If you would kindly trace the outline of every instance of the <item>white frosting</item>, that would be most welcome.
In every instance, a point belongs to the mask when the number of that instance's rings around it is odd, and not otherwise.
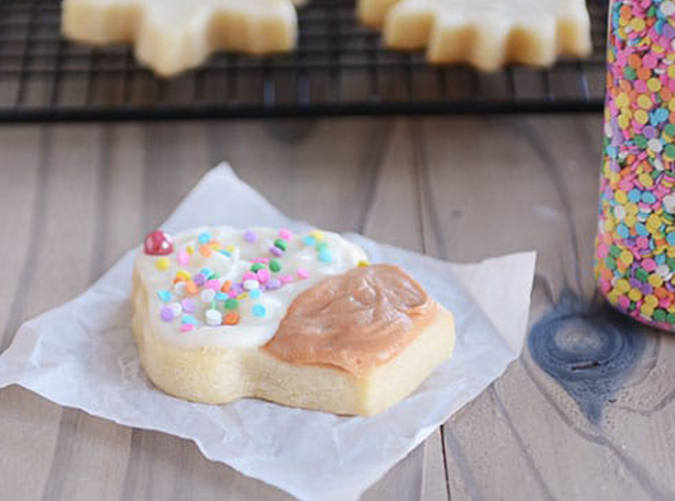
[[[227,227],[203,227],[190,230],[174,235],[174,252],[168,256],[170,266],[165,270],[159,270],[155,263],[160,256],[148,256],[141,251],[136,262],[136,271],[148,296],[149,322],[154,332],[170,343],[186,347],[254,348],[263,345],[273,337],[290,304],[298,294],[329,276],[343,273],[357,266],[360,261],[368,259],[362,249],[334,233],[323,232],[323,242],[327,243],[332,259],[328,262],[320,261],[316,247],[307,245],[302,241],[307,234],[293,235],[287,242],[287,249],[282,257],[274,257],[269,250],[279,236],[279,230],[267,228],[250,228],[257,236],[256,242],[250,244],[244,240],[244,230]],[[262,292],[259,299],[242,298],[236,311],[240,316],[239,323],[235,325],[208,326],[205,322],[206,312],[212,305],[201,301],[202,287],[196,295],[176,296],[173,282],[178,270],[187,270],[193,277],[206,267],[219,274],[221,284],[229,279],[233,283],[242,282],[242,275],[251,269],[254,259],[259,257],[275,258],[282,266],[280,273],[270,273],[274,279],[284,275],[292,275],[293,281],[277,289]],[[198,306],[192,315],[197,321],[196,327],[188,332],[181,332],[182,313],[171,321],[163,321],[160,316],[161,308],[179,300],[190,296]],[[233,246],[230,258],[216,251],[208,258],[199,253],[198,235],[207,232],[225,248]],[[180,266],[177,261],[177,253],[191,246],[195,249],[187,266]],[[263,305],[266,313],[262,318],[253,315],[253,305]],[[170,290],[172,297],[168,303],[161,300],[157,293]],[[296,273],[299,268],[309,272],[309,279],[300,279]],[[223,303],[218,303],[217,308],[224,316]]]

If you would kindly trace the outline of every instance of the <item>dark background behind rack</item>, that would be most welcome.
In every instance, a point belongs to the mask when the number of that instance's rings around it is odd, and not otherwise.
[[[95,49],[64,41],[59,34],[60,0],[0,0],[0,122],[142,120],[206,118],[326,116],[357,115],[492,113],[601,111],[604,86],[604,53],[607,0],[588,0],[593,26],[594,54],[586,60],[564,59],[548,70],[512,67],[500,72],[486,74],[464,67],[438,68],[427,65],[423,53],[399,53],[382,48],[379,34],[360,26],[354,18],[354,0],[314,0],[299,13],[299,45],[297,51],[288,55],[264,58],[222,54],[215,55],[202,68],[169,80],[158,79],[135,63],[131,49],[123,46]]]

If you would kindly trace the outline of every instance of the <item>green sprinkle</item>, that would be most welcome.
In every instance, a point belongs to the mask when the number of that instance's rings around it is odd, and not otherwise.
[[[642,268],[638,268],[635,273],[636,278],[643,282],[647,281],[649,277],[649,273],[645,270]]]
[[[669,124],[665,126],[664,130],[665,134],[671,137],[671,138],[675,136],[675,124]]]
[[[238,306],[238,300],[234,298],[230,298],[226,300],[224,304],[224,308],[228,310],[233,310],[237,308]]]
[[[282,267],[278,260],[272,259],[269,263],[269,267],[272,272],[277,273],[281,271]]]
[[[624,72],[625,77],[630,80],[635,80],[636,78],[636,73],[634,69],[629,67],[625,67]]]
[[[622,252],[620,248],[615,244],[613,244],[610,249],[610,253],[614,258],[618,257],[621,253]]]
[[[615,259],[610,256],[607,256],[605,259],[605,263],[608,268],[612,269],[612,270],[616,268],[616,266]]]
[[[653,317],[655,321],[660,322],[664,322],[666,319],[666,311],[662,309],[656,309],[654,312]]]
[[[320,252],[328,248],[328,243],[326,242],[318,242],[315,247],[315,249],[319,252]]]
[[[675,159],[675,145],[671,144],[669,144],[665,146],[664,152],[665,156],[669,157],[671,159]]]
[[[274,245],[278,248],[284,251],[288,250],[287,249],[287,243],[285,240],[281,239],[277,239],[274,241]]]
[[[642,135],[635,135],[634,140],[635,144],[642,149],[646,148],[648,144],[648,140]]]
[[[264,265],[260,263],[256,263],[251,266],[250,270],[255,273],[261,269],[264,269],[265,267]]]
[[[671,324],[674,324],[675,326],[675,314],[671,313],[669,313],[666,318],[666,321]]]

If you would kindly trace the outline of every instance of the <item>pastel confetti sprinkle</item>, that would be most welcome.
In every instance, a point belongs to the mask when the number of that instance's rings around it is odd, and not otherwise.
[[[615,0],[611,4],[608,50],[607,83],[599,212],[599,229],[596,241],[595,272],[599,288],[612,305],[637,320],[670,330],[675,330],[675,215],[675,26],[675,3],[671,1],[649,1]]]
[[[180,331],[184,333],[189,332],[194,329],[195,326],[192,324],[186,323],[188,324],[182,324],[180,327]]]
[[[284,240],[290,240],[292,236],[292,232],[288,229],[287,228],[283,228],[279,230],[279,237]]]
[[[331,263],[333,259],[332,253],[327,249],[324,249],[320,251],[318,256],[320,261],[324,263]]]
[[[187,298],[182,300],[181,299],[180,305],[181,304],[183,311],[187,313],[194,313],[196,309],[196,303],[193,299]]]
[[[239,314],[235,312],[227,312],[223,320],[223,324],[228,325],[234,325],[238,324],[239,320]]]
[[[306,269],[302,268],[298,268],[296,272],[298,277],[303,280],[309,278],[310,274]]]
[[[172,321],[175,317],[176,316],[172,308],[171,308],[167,306],[163,306],[160,312],[160,316],[163,321],[168,322]]]
[[[197,321],[195,317],[191,315],[186,315],[183,315],[182,320],[181,319],[182,324],[187,324],[196,325],[197,323]]]
[[[276,239],[274,242],[274,246],[282,250],[282,251],[286,251],[287,249],[287,244],[286,240],[279,238],[281,239]]]
[[[167,270],[170,266],[170,261],[168,257],[160,257],[155,260],[155,266],[157,270],[163,271]]]
[[[270,274],[269,270],[265,269],[261,269],[257,271],[257,278],[260,283],[265,283],[269,280],[271,275]]]
[[[251,290],[259,288],[260,283],[256,280],[245,280],[243,284],[244,288],[245,289],[250,291]]]
[[[177,261],[180,266],[186,266],[188,265],[190,260],[190,256],[187,252],[186,250],[182,250],[178,252],[177,257]]]
[[[357,264],[358,267],[366,267],[370,265],[370,263],[369,262],[364,260],[359,260]]]
[[[234,298],[229,298],[224,304],[224,308],[228,310],[233,310],[237,308],[239,304],[238,300]]]
[[[174,290],[174,294],[178,296],[183,296],[186,294],[187,288],[186,283],[182,281],[175,283],[173,290]]]
[[[165,290],[162,290],[158,291],[158,296],[162,302],[167,302],[171,301],[173,296],[172,295],[170,291]]]
[[[304,245],[313,247],[314,246],[316,245],[316,239],[311,235],[306,235],[302,240]]]
[[[211,240],[211,234],[208,232],[203,232],[198,235],[198,243],[203,245],[209,243]]]
[[[212,326],[220,326],[222,322],[222,314],[218,311],[214,309],[210,309],[205,312],[205,320],[207,325]]]
[[[215,300],[216,294],[216,292],[212,289],[205,289],[201,291],[200,297],[202,302],[206,303],[210,303]]]
[[[250,230],[248,230],[244,232],[243,237],[244,241],[248,243],[255,243],[257,240],[257,235],[254,231]]]
[[[249,297],[252,299],[256,300],[260,298],[262,294],[262,292],[260,288],[256,289],[254,289],[249,292]]]
[[[252,309],[252,313],[255,317],[260,318],[264,317],[266,314],[266,310],[264,306],[260,304],[255,304]]]
[[[269,261],[269,268],[273,273],[277,273],[281,271],[282,267],[279,261],[275,259],[273,259]]]
[[[270,253],[277,257],[282,257],[284,253],[282,249],[276,246],[272,246],[269,250]]]

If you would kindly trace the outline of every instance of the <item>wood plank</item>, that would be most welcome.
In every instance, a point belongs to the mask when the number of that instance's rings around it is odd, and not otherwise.
[[[36,150],[40,160],[40,179],[34,192],[28,191],[29,196],[37,197],[30,231],[31,239],[26,257],[29,266],[25,269],[23,289],[18,293],[20,299],[14,302],[12,314],[16,316],[17,322],[58,304],[84,289],[89,281],[88,269],[78,264],[89,261],[91,253],[90,243],[93,224],[94,192],[92,188],[97,170],[89,168],[93,159],[88,155],[91,150],[88,145],[97,142],[96,133],[84,127],[74,127],[60,132],[49,128],[35,129],[40,139],[33,144],[23,144],[25,148]],[[3,487],[9,492],[22,493],[27,500],[40,498],[54,462],[54,454],[59,448],[59,419],[63,412],[61,408],[23,390],[12,388],[2,393],[3,407],[10,410],[3,415],[2,442],[10,438],[22,450],[3,469]],[[26,444],[41,443],[39,448],[33,447],[24,449]],[[15,325],[10,325],[9,329],[12,336]]]
[[[560,297],[575,297],[578,304],[591,308],[590,297],[594,288],[590,265],[597,209],[597,173],[600,147],[599,118],[554,118],[474,119],[460,122],[426,120],[420,143],[425,188],[432,196],[423,224],[436,230],[439,237],[432,247],[440,256],[456,260],[471,260],[501,253],[534,248],[538,250],[537,280],[533,300],[533,320],[559,307]],[[644,352],[636,367],[626,366],[615,400],[635,401],[637,394],[649,394],[656,384],[660,396],[652,411],[664,414],[655,419],[641,422],[635,417],[650,406],[645,401],[635,409],[624,411],[632,416],[629,420],[613,404],[598,397],[598,405],[604,406],[604,418],[597,423],[588,417],[560,382],[543,371],[527,350],[497,383],[445,426],[446,444],[450,452],[448,472],[453,495],[490,498],[531,497],[561,499],[583,499],[600,495],[607,499],[673,498],[672,461],[666,458],[663,430],[672,420],[672,411],[664,412],[670,400],[672,353],[669,340],[657,355],[657,337],[647,335]],[[568,331],[581,340],[587,334],[571,322]],[[662,369],[658,376],[654,365]]]

